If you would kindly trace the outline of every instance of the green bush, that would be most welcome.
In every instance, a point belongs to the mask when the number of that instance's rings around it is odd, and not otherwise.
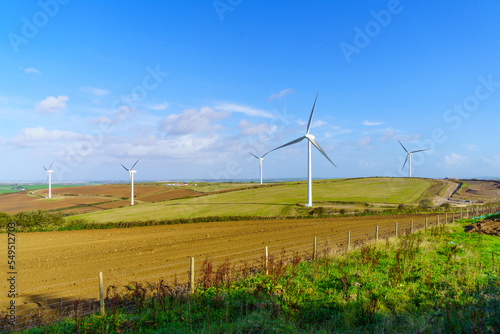
[[[434,206],[433,201],[429,199],[425,199],[421,201],[420,200],[419,206],[420,208],[428,210],[428,209],[432,209]]]

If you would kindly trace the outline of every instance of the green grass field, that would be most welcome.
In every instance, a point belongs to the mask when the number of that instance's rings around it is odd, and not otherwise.
[[[275,184],[259,188],[238,190],[192,198],[174,200],[156,203],[141,204],[131,207],[126,207],[73,216],[67,219],[77,219],[82,218],[89,221],[106,222],[156,220],[216,216],[290,216],[297,210],[301,210],[306,202],[307,192],[307,182],[292,182]],[[363,204],[368,203],[386,203],[394,205],[402,203],[414,203],[429,195],[429,189],[434,188],[439,191],[439,181],[413,178],[363,178],[359,179],[346,179],[319,181],[313,183],[313,202],[318,206],[329,206],[336,202],[353,202]]]

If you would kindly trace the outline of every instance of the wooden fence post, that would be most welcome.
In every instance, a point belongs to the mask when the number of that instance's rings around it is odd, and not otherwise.
[[[191,257],[190,266],[190,293],[193,294],[195,290],[195,262],[194,257]]]
[[[268,267],[268,258],[269,260],[268,253],[268,248],[266,245],[265,250],[264,264],[265,274],[267,275],[269,274]]]
[[[101,316],[105,316],[106,315],[105,310],[104,291],[103,277],[103,273],[101,272],[99,272],[99,290],[100,308],[100,314]]]
[[[464,211],[460,210],[460,218],[462,221],[463,217],[463,212]],[[467,211],[467,216],[468,214],[468,209],[466,209]]]
[[[439,215],[437,215],[437,225],[439,228]]]
[[[425,230],[427,233],[428,227],[428,217],[425,217]]]
[[[413,219],[411,221],[410,228],[410,232],[412,235],[414,231],[413,226]]]
[[[397,239],[398,235],[398,224],[399,223],[395,222],[395,236]]]
[[[377,242],[378,242],[379,238],[379,227],[377,224],[376,229],[375,237]]]
[[[316,260],[317,248],[317,239],[318,238],[314,237],[313,246],[313,260]]]
[[[443,224],[448,224],[447,211],[445,214],[445,223]]]
[[[352,232],[348,231],[348,237],[347,250],[350,250],[351,246],[351,233]]]

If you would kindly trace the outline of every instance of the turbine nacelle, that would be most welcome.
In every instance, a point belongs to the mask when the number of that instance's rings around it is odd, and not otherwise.
[[[307,133],[305,136],[305,138],[306,138],[311,141],[315,141],[315,136],[311,134]]]

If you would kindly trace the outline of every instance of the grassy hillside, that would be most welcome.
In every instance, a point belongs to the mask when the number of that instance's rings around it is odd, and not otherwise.
[[[267,216],[292,215],[298,208],[302,208],[306,200],[307,192],[307,182],[295,182],[278,184],[261,188],[237,190],[229,192],[208,195],[194,198],[180,199],[156,203],[144,204],[74,216],[68,219],[83,218],[87,220],[102,222],[185,218],[215,216]],[[429,196],[429,188],[439,189],[439,181],[421,179],[395,178],[365,178],[361,179],[345,179],[313,182],[313,204],[327,206],[334,202],[384,203],[397,204],[418,202],[424,195]]]

